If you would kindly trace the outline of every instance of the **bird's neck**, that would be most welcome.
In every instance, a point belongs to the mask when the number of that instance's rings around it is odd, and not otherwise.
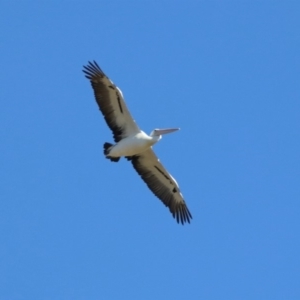
[[[159,135],[157,136],[152,136],[152,139],[155,143],[159,141],[162,137],[163,136]]]

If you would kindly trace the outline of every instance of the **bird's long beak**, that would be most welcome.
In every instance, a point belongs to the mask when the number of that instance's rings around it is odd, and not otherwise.
[[[160,135],[171,133],[177,131],[181,129],[179,128],[169,128],[165,129],[156,129],[156,133]]]

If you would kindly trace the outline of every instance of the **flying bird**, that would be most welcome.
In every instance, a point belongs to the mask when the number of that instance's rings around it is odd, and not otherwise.
[[[122,156],[131,162],[134,168],[149,188],[168,208],[178,223],[190,223],[192,216],[185,202],[182,194],[176,181],[168,171],[163,166],[153,151],[152,146],[160,140],[163,134],[165,134],[177,131],[180,128],[155,129],[148,135],[141,130],[132,117],[126,105],[121,91],[104,73],[95,61],[85,66],[83,70],[86,78],[90,80],[98,106],[103,115],[108,127],[112,130],[115,144],[108,143],[104,143],[104,155],[113,162],[118,162]]]

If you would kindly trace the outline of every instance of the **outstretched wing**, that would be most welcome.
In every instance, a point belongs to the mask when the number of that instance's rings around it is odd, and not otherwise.
[[[190,223],[190,219],[192,219],[192,216],[185,202],[181,193],[178,185],[175,179],[171,175],[163,166],[151,148],[146,151],[130,158],[134,168],[144,181],[152,192],[167,206],[175,219],[183,224],[186,222]]]
[[[140,132],[140,130],[136,123],[132,117],[126,105],[121,91],[104,73],[95,61],[92,63],[91,61],[86,67],[85,65],[83,71],[86,75],[86,76],[90,81],[94,91],[96,101],[105,119],[107,124],[113,133],[115,142],[118,142],[122,139],[132,134]]]

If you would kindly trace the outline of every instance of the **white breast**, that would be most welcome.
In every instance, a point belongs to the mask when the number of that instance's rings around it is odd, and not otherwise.
[[[155,143],[156,143],[156,139],[154,139],[146,134],[142,131],[141,132],[125,138],[123,139],[114,146],[110,152],[109,155],[113,157],[128,156],[132,156],[141,153],[145,151],[149,148]]]

